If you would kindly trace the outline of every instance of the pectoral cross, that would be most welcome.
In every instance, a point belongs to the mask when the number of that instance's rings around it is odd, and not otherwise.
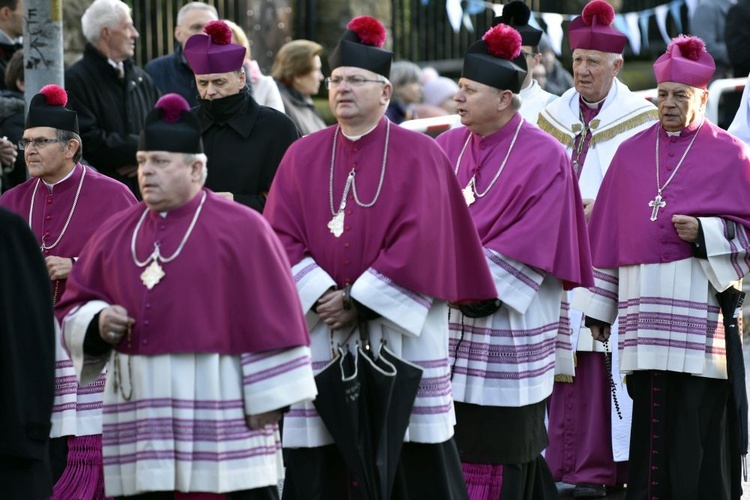
[[[474,188],[475,179],[473,176],[472,178],[465,188],[462,190],[463,196],[467,206],[471,206],[475,201]]]
[[[649,206],[652,207],[652,211],[650,219],[652,221],[656,221],[658,216],[658,212],[660,208],[666,207],[666,202],[662,198],[660,191],[653,200],[649,202]]]

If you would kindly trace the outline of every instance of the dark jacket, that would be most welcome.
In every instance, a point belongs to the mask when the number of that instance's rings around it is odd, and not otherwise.
[[[16,44],[0,43],[0,89],[6,89],[4,77],[7,65],[11,58],[15,52],[23,47],[21,44]]]
[[[734,77],[746,77],[750,72],[750,0],[739,0],[735,5],[730,8],[726,19],[725,36],[725,41],[730,60],[733,68],[733,73]]]
[[[25,220],[0,208],[0,313],[0,426],[0,481],[3,499],[47,499],[51,493],[52,481],[48,458],[48,447],[55,382],[55,334],[53,310],[49,279],[39,246]]]
[[[14,144],[22,137],[25,128],[24,119],[24,96],[19,92],[4,90],[0,92],[0,136],[4,136]],[[18,155],[15,162],[12,166],[3,165],[2,179],[2,190],[3,192],[25,181],[26,177],[26,169],[23,151],[18,151]]]
[[[99,171],[125,183],[137,193],[134,180],[121,177],[116,172],[117,168],[136,164],[136,154],[140,132],[144,125],[146,116],[153,107],[159,96],[159,92],[148,74],[129,60],[124,63],[125,75],[123,79],[119,78],[116,70],[108,62],[106,57],[90,44],[86,44],[83,57],[65,72],[65,84],[69,97],[68,107],[77,111],[80,133],[83,143],[83,153],[85,160]]]
[[[258,105],[248,91],[215,100],[201,100],[199,107],[194,110],[201,123],[203,144],[208,160],[207,165],[208,173],[206,187],[216,192],[232,192],[235,200],[260,212],[265,204],[265,198],[280,162],[287,149],[300,135],[293,122],[285,114],[268,107]]]
[[[194,75],[184,56],[180,45],[179,44],[173,53],[153,59],[146,65],[144,69],[151,77],[154,83],[162,95],[169,93],[177,93],[186,99],[192,108],[199,104],[199,96]]]
[[[284,105],[285,114],[290,117],[297,127],[302,135],[307,135],[327,127],[326,124],[316,110],[313,100],[309,97],[304,96],[296,90],[287,87],[280,82],[276,82],[278,88]]]

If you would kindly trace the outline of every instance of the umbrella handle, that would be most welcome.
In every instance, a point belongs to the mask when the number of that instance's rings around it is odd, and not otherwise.
[[[369,333],[369,322],[365,320],[359,320],[357,323],[360,335],[360,340],[362,348],[367,352],[371,352],[371,347]]]

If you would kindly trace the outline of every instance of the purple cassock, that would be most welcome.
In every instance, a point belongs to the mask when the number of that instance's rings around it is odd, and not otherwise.
[[[129,188],[119,182],[80,164],[76,164],[70,176],[54,185],[51,190],[39,179],[31,179],[4,194],[0,199],[0,205],[19,214],[31,227],[44,256],[68,258],[78,257],[87,241],[109,217],[137,203]],[[53,469],[66,464],[66,468],[55,485],[52,499],[67,498],[89,491],[101,491],[103,487],[101,460],[101,410],[105,376],[101,375],[97,381],[87,387],[77,385],[72,362],[58,341],[56,348],[55,379],[55,397],[53,405],[51,437],[66,441],[67,457],[57,457],[58,463],[53,463]],[[67,280],[55,280],[52,284],[53,300],[58,301],[66,287]]]
[[[381,177],[387,120],[383,117],[375,129],[357,141],[348,140],[335,126],[298,140],[288,150],[279,168],[264,211],[285,247],[290,261],[295,265],[308,255],[333,278],[339,287],[353,283],[370,267],[408,290],[443,300],[467,302],[495,298],[497,294],[469,214],[446,157],[429,137],[403,129],[391,124],[385,171],[382,175],[382,188],[378,188]],[[356,194],[362,204],[378,201],[369,208],[361,207],[354,198],[354,189],[350,190],[346,203],[343,233],[338,238],[326,227],[339,207],[349,172],[356,171]],[[335,151],[331,155],[334,133],[338,133]],[[332,189],[328,186],[332,174]]]
[[[547,134],[531,124],[523,123],[504,169],[491,189],[469,207],[483,246],[505,256],[545,271],[562,280],[566,289],[593,285],[593,279],[586,226],[580,192],[564,150],[557,142],[549,141]],[[440,135],[437,139],[450,158],[461,158],[461,165],[454,166],[460,187],[468,185],[472,177],[476,175],[476,191],[484,194],[500,168],[522,118],[517,112],[509,123],[493,134],[483,137],[472,134],[467,127],[456,128]],[[532,158],[544,159],[535,162]]]
[[[92,235],[107,218],[136,203],[136,199],[126,186],[87,167],[77,163],[71,176],[55,185],[51,192],[40,179],[33,178],[10,190],[0,198],[0,205],[18,214],[28,222],[32,209],[30,226],[40,246],[44,243],[45,247],[49,247],[59,240],[52,248],[43,250],[43,256],[78,257],[84,245]],[[66,283],[63,279],[52,285],[57,298],[62,296]]]
[[[750,190],[750,179],[746,170],[735,166],[748,161],[748,157],[738,158],[738,151],[743,151],[740,141],[712,123],[698,119],[682,130],[680,136],[670,137],[658,123],[622,143],[614,157],[601,186],[589,228],[594,266],[601,268],[613,268],[629,265],[672,262],[693,257],[692,244],[680,239],[671,221],[672,216],[676,214],[698,217],[724,217],[750,229],[750,205],[743,202]],[[654,208],[657,189],[655,152],[657,134],[659,138],[659,177],[661,187],[674,174],[661,195],[664,206]],[[676,173],[677,166],[693,139],[695,140]]]
[[[309,337],[285,253],[268,224],[253,211],[204,189],[186,204],[167,212],[164,217],[148,209],[141,203],[119,214],[93,236],[71,274],[67,290],[58,307],[58,317],[62,317],[76,305],[95,300],[123,306],[135,320],[130,347],[123,341],[116,350],[128,354],[149,355],[187,353],[243,354],[309,345]],[[189,228],[205,192],[206,201],[192,231],[180,253],[173,261],[161,263],[165,276],[149,290],[140,279],[145,268],[136,265],[131,246],[139,220],[144,219],[135,237],[135,258],[143,262],[153,253],[155,242],[160,245],[161,255],[168,258],[176,252]]]

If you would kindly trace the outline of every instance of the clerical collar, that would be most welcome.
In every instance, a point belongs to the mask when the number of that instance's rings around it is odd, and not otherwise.
[[[73,176],[73,175],[75,171],[75,165],[68,174],[62,179],[53,184],[50,184],[42,180],[44,184],[48,189],[51,194],[55,185],[58,185]]]
[[[581,97],[580,101],[587,107],[591,109],[597,109],[603,103],[606,98],[606,96],[600,100],[592,103],[587,101],[581,95]]]
[[[701,114],[698,117],[685,127],[680,130],[681,131],[671,132],[665,130],[666,135],[670,137],[688,136],[696,132],[699,128],[702,123],[705,119]]]
[[[380,121],[379,119],[370,129],[359,135],[354,136],[346,134],[343,130],[342,128],[341,130],[342,134],[348,139],[352,141],[357,141],[371,132],[379,125]]]

